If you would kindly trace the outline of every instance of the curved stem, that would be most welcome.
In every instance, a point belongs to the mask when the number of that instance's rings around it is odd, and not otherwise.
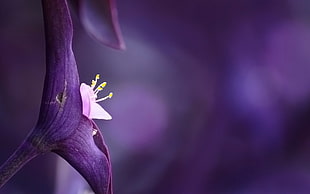
[[[11,156],[0,168],[0,188],[20,169],[29,161],[38,155],[39,155],[40,152],[27,141],[24,141]]]

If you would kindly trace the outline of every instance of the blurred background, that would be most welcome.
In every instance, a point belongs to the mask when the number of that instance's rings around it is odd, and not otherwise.
[[[127,47],[127,51],[116,51],[102,46],[90,38],[82,28],[77,18],[73,13],[75,31],[74,49],[82,82],[89,83],[98,72],[102,75],[102,81],[108,82],[105,92],[114,91],[114,98],[101,103],[113,117],[113,121],[96,121],[101,129],[111,153],[113,172],[114,194],[153,194],[262,193],[310,193],[310,0],[196,0],[188,1],[166,0],[118,0],[119,19]],[[43,22],[40,1],[0,0],[0,163],[4,162],[22,141],[34,125],[38,117],[45,70]],[[91,194],[84,181],[67,163],[54,154],[47,154],[35,158],[23,168],[0,190],[0,194]]]

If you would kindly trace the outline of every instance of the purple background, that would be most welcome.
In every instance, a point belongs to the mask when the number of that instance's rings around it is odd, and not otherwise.
[[[103,47],[89,37],[78,22],[77,17],[73,16],[75,30],[74,45],[81,81],[88,83],[99,72],[103,81],[109,82],[102,96],[114,91],[114,98],[101,103],[113,117],[113,121],[97,121],[111,152],[115,194],[158,194],[253,193],[309,193],[310,188],[310,3],[306,0],[194,0],[190,1],[164,0],[118,0],[119,16],[127,50],[122,52]],[[0,163],[4,162],[21,142],[37,121],[45,71],[43,25],[40,1],[0,1],[0,156]],[[50,194],[59,192],[60,172],[72,167],[57,165],[58,157],[54,154],[45,154],[31,161],[0,190],[0,194]],[[76,188],[84,183],[69,177],[64,184],[69,188]],[[75,179],[80,179],[79,175],[74,174]]]

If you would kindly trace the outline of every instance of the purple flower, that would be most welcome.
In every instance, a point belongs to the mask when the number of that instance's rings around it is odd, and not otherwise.
[[[53,152],[61,156],[77,170],[87,181],[95,193],[100,194],[112,194],[111,164],[109,154],[101,133],[99,129],[92,119],[96,118],[103,119],[111,119],[111,117],[97,102],[102,100],[96,100],[98,92],[103,89],[105,83],[103,83],[93,90],[99,77],[93,81],[92,85],[80,84],[75,58],[72,49],[72,43],[73,31],[71,18],[66,0],[42,0],[45,26],[46,46],[46,74],[39,118],[36,125],[21,145],[15,152],[0,168],[0,187],[4,185],[23,165],[33,158],[42,153]],[[115,6],[113,0],[105,1],[87,1],[81,0],[76,2],[84,26],[91,35],[103,43],[116,48],[124,48],[117,22],[117,18]],[[104,8],[99,6],[95,7],[95,3],[105,6],[102,13],[96,17],[100,10],[91,11],[92,8]],[[111,93],[104,99],[112,97]]]

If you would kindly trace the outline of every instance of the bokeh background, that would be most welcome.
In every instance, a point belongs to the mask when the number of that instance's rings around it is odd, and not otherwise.
[[[118,0],[119,16],[127,50],[120,52],[102,46],[90,38],[81,27],[77,18],[73,13],[75,31],[74,49],[82,82],[89,83],[98,72],[108,83],[106,93],[113,91],[115,97],[101,104],[113,115],[113,121],[97,121],[111,152],[113,171],[114,194],[154,194],[263,193],[310,193],[310,0],[193,0],[189,1],[171,0]],[[0,163],[4,162],[21,142],[36,122],[38,116],[45,70],[43,25],[40,1],[9,0],[0,2]],[[0,190],[0,194],[86,194],[91,193],[84,181],[72,168],[54,154],[46,154],[34,159],[23,168]]]

